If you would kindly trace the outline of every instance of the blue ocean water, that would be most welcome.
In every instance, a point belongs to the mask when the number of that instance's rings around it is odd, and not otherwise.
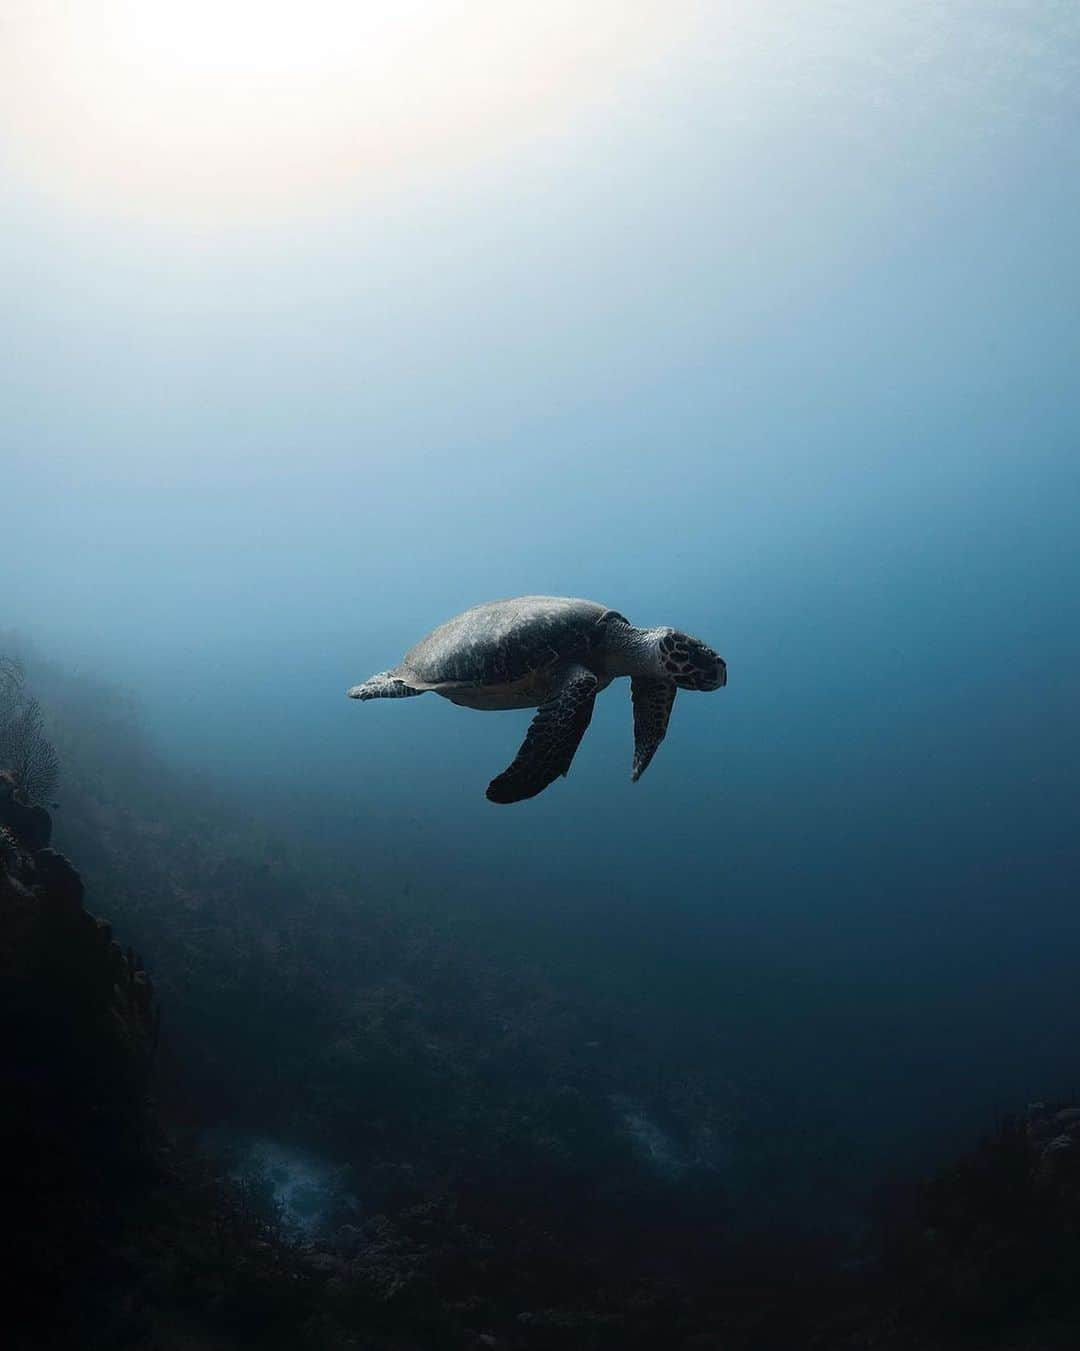
[[[498,139],[421,154],[411,141],[382,175],[366,166],[239,203],[228,192],[229,165],[196,195],[180,159],[158,179],[123,178],[124,150],[103,138],[81,173],[19,122],[6,155],[3,397],[4,627],[67,667],[132,690],[149,733],[173,761],[225,785],[382,889],[415,895],[571,986],[603,987],[637,1024],[791,1112],[842,1124],[878,1168],[1075,1075],[1080,837],[1077,712],[1080,456],[1075,224],[1079,206],[1076,19],[1060,6],[959,4],[940,16],[900,3],[810,10],[779,4],[663,20],[653,55],[605,29],[582,74],[548,73],[556,92]],[[466,605],[523,592],[576,595],[700,635],[728,660],[727,689],[679,696],[668,738],[642,782],[630,784],[631,716],[625,681],[604,692],[571,774],[535,800],[503,810],[484,801],[484,785],[513,758],[529,714],[469,712],[433,698],[355,706],[343,693]],[[634,1117],[639,1144],[664,1153],[662,1130]]]

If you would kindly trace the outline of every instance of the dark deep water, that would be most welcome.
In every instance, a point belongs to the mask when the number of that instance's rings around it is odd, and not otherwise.
[[[358,706],[342,698],[345,685],[394,663],[409,642],[470,594],[431,600],[425,578],[395,593],[409,614],[380,616],[386,596],[342,595],[341,633],[263,619],[279,636],[209,616],[216,633],[150,631],[134,662],[142,682],[45,637],[41,646],[64,666],[133,686],[147,729],[172,760],[226,786],[340,871],[356,868],[384,893],[433,910],[509,962],[541,968],[567,987],[600,988],[671,1054],[765,1093],[769,1108],[829,1124],[870,1174],[923,1162],[995,1111],[1074,1083],[1079,1019],[1073,978],[1080,949],[1076,896],[1080,843],[1077,767],[1074,503],[1078,461],[1061,453],[931,478],[918,505],[888,498],[834,536],[803,543],[806,554],[730,580],[687,569],[637,588],[630,556],[625,584],[599,582],[594,594],[645,622],[677,622],[712,640],[730,663],[726,690],[678,696],[669,736],[641,784],[630,785],[631,714],[625,680],[605,691],[570,776],[533,801],[500,811],[482,798],[485,782],[511,759],[529,715],[471,713],[434,698]],[[538,568],[541,583],[572,586],[573,576]],[[314,608],[329,609],[332,595],[313,594]],[[692,497],[689,480],[670,490]]]
[[[76,769],[72,813],[56,812],[58,843],[92,874],[95,833],[116,829],[127,744],[138,727],[186,811],[204,796],[245,822],[230,895],[237,943],[257,927],[262,893],[246,872],[286,855],[307,889],[425,936],[406,978],[420,992],[444,942],[472,981],[534,979],[602,1029],[560,1049],[584,1083],[621,1066],[608,1098],[637,1156],[668,1177],[697,1163],[752,1212],[855,1230],[873,1186],[941,1163],[999,1113],[1080,1086],[1080,719],[1078,211],[1077,21],[1062,6],[960,4],[941,16],[901,2],[814,15],[776,4],[600,25],[589,73],[492,140],[402,146],[385,180],[251,179],[244,193],[190,179],[173,141],[135,174],[103,120],[81,177],[24,116],[4,157],[5,254],[0,651],[21,654]],[[499,809],[482,794],[519,745],[528,714],[467,712],[434,697],[354,705],[343,694],[466,605],[525,592],[590,596],[643,625],[670,624],[700,635],[728,660],[727,689],[678,697],[668,738],[641,783],[630,784],[631,713],[625,681],[604,692],[570,775],[533,801]],[[299,1125],[311,1086],[299,1070],[236,1127],[321,1169],[339,1167]],[[181,977],[160,968],[188,939],[175,895],[132,934],[179,1006]],[[708,1082],[709,1139],[649,1114],[657,1082]],[[315,983],[372,984],[345,919],[312,958]],[[138,888],[100,862],[96,909],[138,928]],[[269,945],[321,913],[285,886],[268,903]],[[296,1067],[342,1030],[329,1008],[312,1012],[281,1064]],[[482,1056],[503,1015],[470,1007],[458,1032],[462,1056]],[[453,1022],[454,984],[443,972],[425,996]],[[229,1015],[206,1005],[186,1030],[192,1043]],[[98,724],[116,689],[129,693],[137,712]],[[253,1023],[235,1053],[274,1061]]]

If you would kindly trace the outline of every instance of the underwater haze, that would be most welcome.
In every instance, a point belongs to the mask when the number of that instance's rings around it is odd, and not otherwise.
[[[160,750],[386,894],[408,896],[569,990],[597,988],[680,1062],[707,1065],[763,1107],[757,1130],[782,1116],[833,1123],[870,1179],[920,1164],[1003,1108],[1076,1085],[1080,1028],[1080,788],[1077,681],[1080,664],[1080,268],[1080,16],[1054,2],[732,4],[475,7],[464,31],[444,5],[375,6],[386,21],[348,33],[350,6],[315,5],[324,43],[282,44],[292,7],[272,6],[236,48],[211,61],[215,30],[143,32],[129,6],[65,23],[60,6],[17,7],[4,22],[2,336],[4,559],[0,627],[65,670],[131,691]],[[668,737],[642,781],[631,785],[632,721],[626,681],[604,692],[570,774],[532,801],[498,808],[483,789],[513,758],[530,714],[471,712],[434,697],[357,705],[344,695],[449,616],[480,601],[528,593],[591,597],[642,626],[668,624],[700,636],[728,661],[727,689],[678,696]],[[372,63],[348,80],[354,50]]]

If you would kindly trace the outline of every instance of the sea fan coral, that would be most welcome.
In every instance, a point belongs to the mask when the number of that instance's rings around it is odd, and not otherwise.
[[[59,760],[54,746],[44,731],[42,710],[38,701],[26,692],[24,674],[20,664],[11,658],[0,658],[0,769],[6,770],[14,783],[18,799],[28,805],[48,803],[55,793],[59,778]]]

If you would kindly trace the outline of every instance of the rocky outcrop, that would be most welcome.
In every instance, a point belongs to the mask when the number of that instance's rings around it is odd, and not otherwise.
[[[159,1018],[150,977],[132,948],[125,952],[113,937],[111,925],[85,911],[83,879],[67,858],[49,846],[53,824],[46,808],[24,805],[15,798],[7,775],[0,774],[0,993],[6,1000],[58,1010],[70,1004],[72,1013],[80,1012],[93,1022],[109,1014],[129,1053],[144,1060],[151,1058],[156,1046]]]
[[[8,783],[0,779],[0,1022],[5,1034],[0,1039],[0,1184],[5,1202],[4,1237],[9,1243],[7,1311],[14,1326],[30,1328],[28,1345],[62,1345],[81,1312],[105,1262],[105,1236],[116,1227],[123,1196],[156,1169],[160,1140],[148,1090],[160,1026],[152,985],[134,952],[121,950],[108,924],[86,912],[81,875],[63,855],[50,848],[51,822],[47,810],[18,802]]]
[[[1030,1104],[1027,1112],[1026,1135],[1031,1156],[1031,1174],[1035,1191],[1041,1197],[1054,1199],[1058,1206],[1072,1211],[1075,1223],[1080,1224],[1080,1107],[1068,1106],[1053,1110],[1043,1103]]]

